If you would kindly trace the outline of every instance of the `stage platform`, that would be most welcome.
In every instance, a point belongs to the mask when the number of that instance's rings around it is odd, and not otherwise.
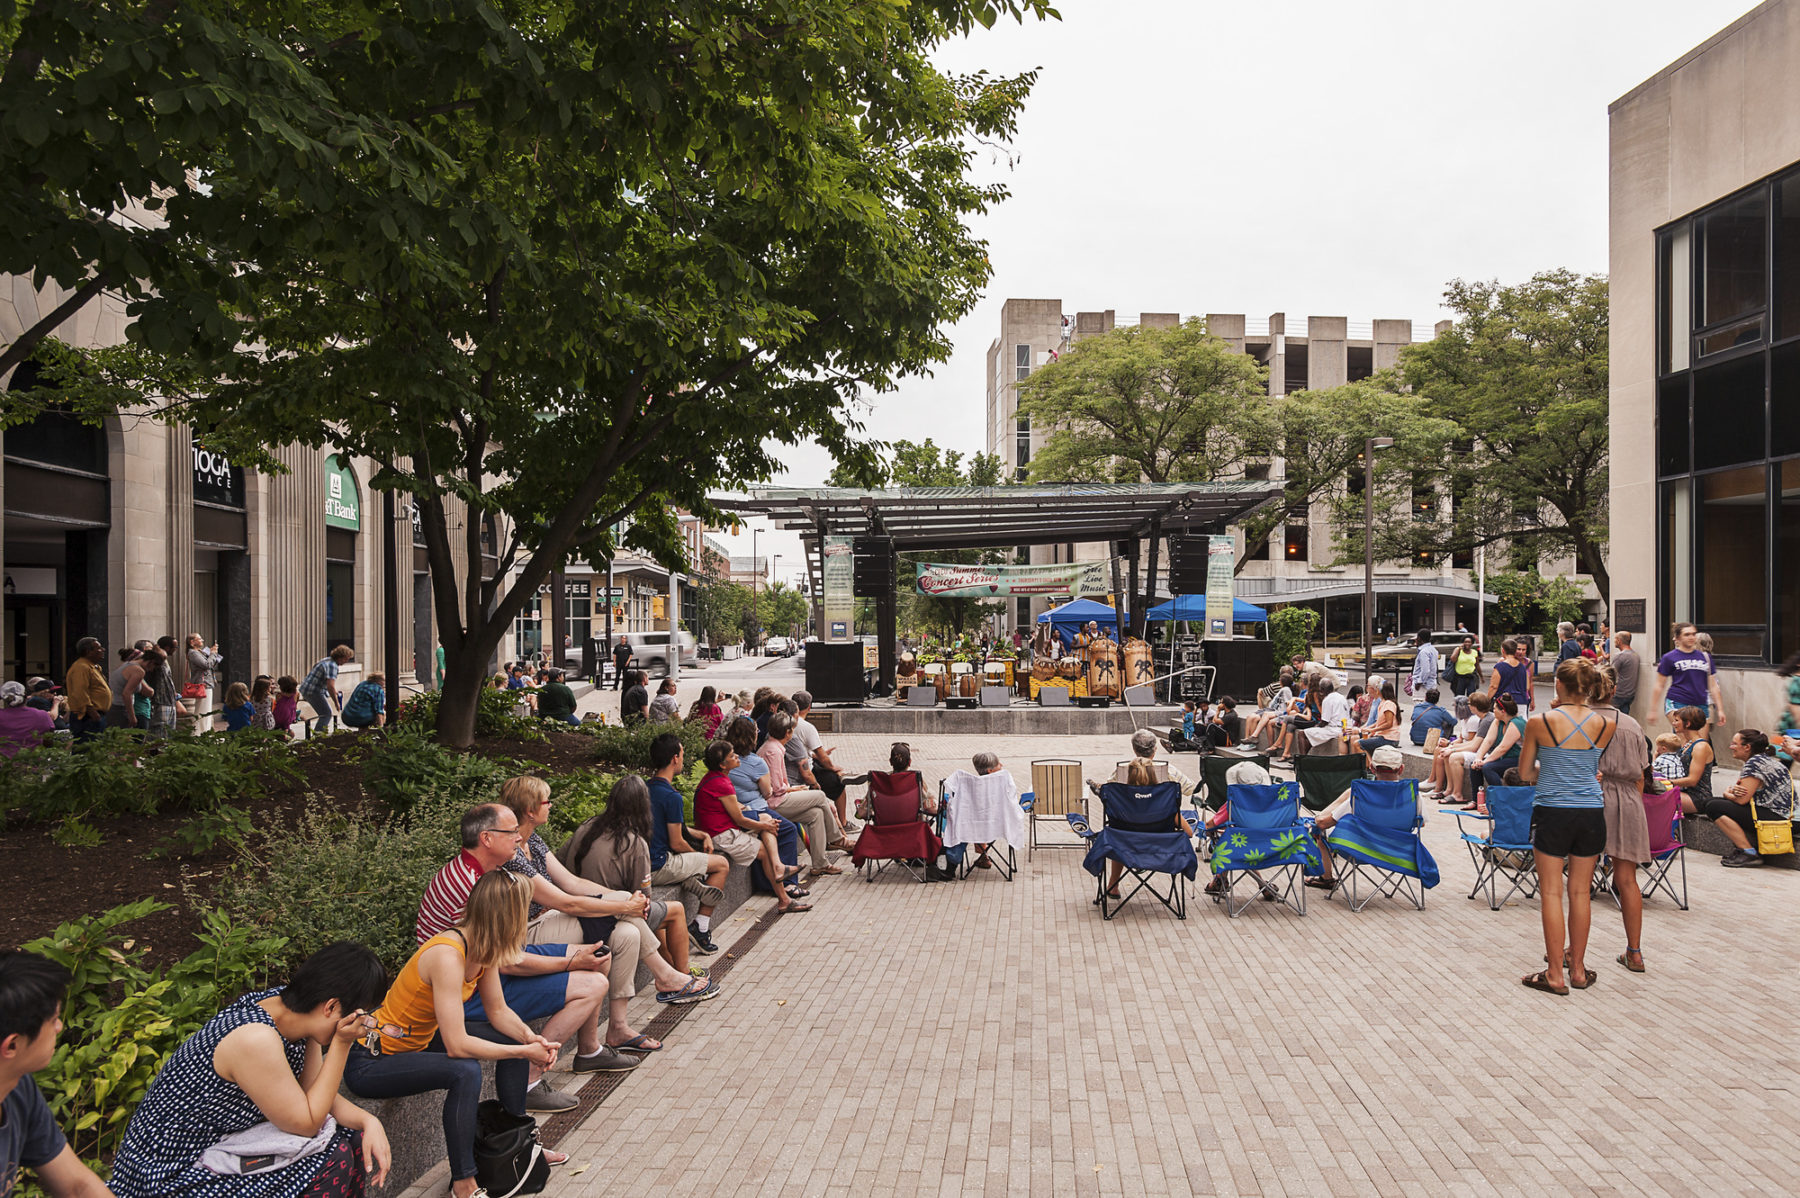
[[[1182,707],[1164,705],[1128,707],[1116,702],[1106,708],[1046,707],[1021,699],[1006,707],[951,709],[941,705],[916,709],[878,700],[861,707],[820,707],[817,712],[829,715],[833,732],[917,735],[949,734],[1008,735],[1128,735],[1140,727],[1165,729],[1181,720]]]

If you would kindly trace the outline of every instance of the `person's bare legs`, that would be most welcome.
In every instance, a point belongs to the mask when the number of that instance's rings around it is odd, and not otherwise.
[[[1543,972],[1547,984],[1559,987],[1567,985],[1568,979],[1564,976],[1563,963],[1567,929],[1562,901],[1564,879],[1562,859],[1534,849],[1535,864],[1540,884],[1540,903],[1546,962]],[[1594,859],[1587,859],[1590,881]],[[1577,883],[1571,872],[1570,887],[1576,889]]]
[[[1466,767],[1461,752],[1452,754],[1445,764],[1445,792],[1454,795],[1457,801],[1462,801],[1464,790],[1464,778]]]
[[[783,870],[783,865],[779,858],[777,841],[773,833],[767,833],[762,836],[760,842],[759,859],[777,900],[778,909],[784,911],[793,905],[794,901],[787,892]]]
[[[1585,964],[1584,957],[1591,929],[1592,882],[1598,861],[1597,857],[1573,857],[1569,858],[1568,892],[1569,914],[1567,929],[1569,958],[1570,982],[1586,983],[1590,975]]]
[[[688,971],[688,946],[687,909],[677,902],[671,902],[669,906],[669,913],[663,917],[662,927],[656,929],[656,944],[674,967],[684,973]]]
[[[1613,862],[1613,878],[1614,892],[1618,898],[1627,942],[1626,958],[1638,967],[1643,965],[1641,949],[1643,898],[1638,878],[1636,864],[1615,858]]]
[[[601,1042],[598,1027],[600,1014],[606,1003],[609,987],[607,977],[597,971],[571,971],[568,976],[564,1007],[549,1019],[541,1034],[548,1040],[559,1043],[567,1043],[573,1034],[576,1040],[578,1055],[588,1055],[598,1051]],[[528,1084],[535,1084],[545,1072],[544,1068],[534,1063],[529,1069]]]

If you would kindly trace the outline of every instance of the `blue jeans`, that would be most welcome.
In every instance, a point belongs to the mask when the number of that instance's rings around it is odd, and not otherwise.
[[[473,1144],[476,1133],[476,1112],[482,1089],[481,1061],[471,1058],[451,1058],[446,1052],[440,1035],[423,1051],[373,1055],[360,1045],[351,1045],[345,1065],[344,1082],[356,1094],[369,1099],[392,1098],[445,1090],[442,1121],[452,1181],[475,1176]],[[521,1058],[495,1062],[496,1096],[509,1113],[524,1116],[529,1064]],[[517,1043],[483,1021],[464,1024],[470,1036],[504,1044]]]
[[[767,815],[777,822],[776,834],[779,860],[785,865],[794,866],[799,865],[799,830],[796,824],[770,809],[765,808],[759,811],[749,812],[752,817]],[[753,862],[751,872],[753,891],[761,893],[773,893],[773,889],[764,876],[759,862]]]
[[[1507,770],[1517,767],[1519,755],[1515,752],[1482,767],[1482,773],[1488,785],[1497,787],[1504,785],[1503,776]]]
[[[1365,755],[1375,749],[1385,747],[1398,747],[1398,742],[1389,738],[1379,737],[1370,737],[1359,740],[1359,746]]]

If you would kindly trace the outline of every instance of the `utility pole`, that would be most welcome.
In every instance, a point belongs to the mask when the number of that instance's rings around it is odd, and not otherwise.
[[[1373,455],[1376,450],[1391,447],[1394,443],[1392,437],[1370,437],[1365,440],[1364,461],[1365,539],[1364,594],[1362,608],[1362,636],[1366,685],[1373,677],[1373,492]]]

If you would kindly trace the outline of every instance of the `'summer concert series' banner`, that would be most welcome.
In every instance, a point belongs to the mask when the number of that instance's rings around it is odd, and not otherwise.
[[[927,563],[916,563],[916,590],[923,595],[941,598],[980,598],[1023,595],[1103,595],[1109,592],[1108,577],[1110,559],[1085,562],[1036,565],[995,565],[991,566]]]

